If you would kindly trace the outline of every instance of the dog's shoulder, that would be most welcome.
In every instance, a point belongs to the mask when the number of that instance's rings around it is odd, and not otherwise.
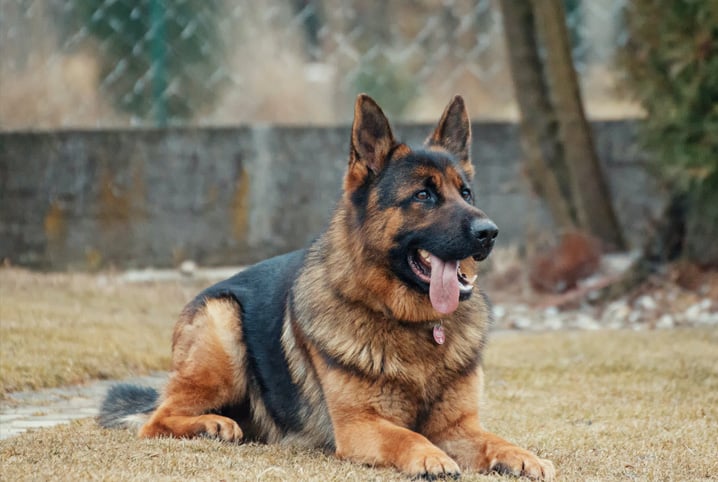
[[[260,262],[240,271],[233,276],[217,283],[204,290],[195,298],[195,302],[201,302],[206,299],[230,297],[236,299],[242,307],[243,311],[247,310],[250,305],[256,305],[260,309],[265,309],[277,303],[282,304],[291,286],[301,269],[306,254],[306,250],[298,250],[268,259]]]

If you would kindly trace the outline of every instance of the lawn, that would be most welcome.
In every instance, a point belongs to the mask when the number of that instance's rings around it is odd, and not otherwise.
[[[486,385],[482,414],[486,427],[554,461],[562,481],[668,480],[715,480],[718,472],[718,330],[693,328],[658,331],[564,331],[541,333],[504,332],[493,334],[485,357]],[[101,377],[119,377],[167,367],[172,320],[198,287],[196,282],[125,284],[114,278],[83,275],[39,275],[8,269],[0,270],[1,304],[0,311],[1,384],[4,393],[21,388],[49,386]],[[325,454],[274,446],[224,444],[210,440],[138,440],[128,431],[99,429],[91,419],[69,425],[39,430],[0,442],[0,473],[3,480],[355,480],[403,480],[393,472],[338,461]],[[467,474],[461,480],[511,480],[503,477]]]
[[[53,387],[96,379],[111,379],[168,369],[170,361],[170,338],[173,325],[183,305],[208,283],[191,280],[164,282],[127,283],[119,274],[107,273],[96,275],[80,273],[66,274],[41,274],[14,268],[0,268],[0,398],[12,391]]]

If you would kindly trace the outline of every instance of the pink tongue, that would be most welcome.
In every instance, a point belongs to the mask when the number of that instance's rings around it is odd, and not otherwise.
[[[459,284],[457,276],[458,261],[453,261],[445,262],[430,253],[431,271],[430,290],[429,294],[432,305],[436,311],[445,314],[451,313],[458,307],[459,299]]]

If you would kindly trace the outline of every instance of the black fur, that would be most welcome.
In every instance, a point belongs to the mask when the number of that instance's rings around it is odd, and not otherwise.
[[[305,251],[301,250],[272,258],[252,266],[228,279],[211,286],[199,294],[189,305],[197,311],[208,299],[233,298],[240,306],[244,341],[247,348],[249,372],[253,375],[252,382],[257,384],[268,411],[279,427],[285,427],[290,431],[300,431],[302,427],[297,411],[301,405],[297,388],[292,382],[281,345],[281,332],[289,291],[304,262]],[[127,425],[123,419],[130,415],[152,412],[158,405],[158,393],[154,389],[133,385],[121,384],[111,387],[101,407],[98,421],[101,426],[109,428]],[[248,418],[248,404],[241,406],[221,407],[220,412],[231,412],[237,418]]]
[[[292,382],[281,344],[281,332],[290,289],[304,262],[305,250],[300,250],[263,261],[203,291],[195,300],[203,302],[208,299],[231,297],[240,304],[244,341],[247,348],[249,370],[258,386],[264,402],[270,414],[278,426],[287,428],[291,431],[299,431],[302,427],[297,411],[300,405],[298,389]]]
[[[455,158],[448,153],[442,153],[421,149],[414,149],[411,153],[404,157],[393,160],[377,179],[378,207],[383,210],[397,205],[404,206],[403,200],[397,198],[397,193],[402,185],[421,185],[426,187],[425,179],[418,177],[416,170],[420,167],[434,168],[439,172],[445,171],[448,166],[453,166],[464,182],[465,186],[470,186],[471,182],[465,175]]]
[[[103,400],[98,418],[98,423],[103,427],[107,428],[126,427],[126,423],[125,418],[132,415],[141,414],[149,414],[157,408],[158,404],[159,394],[154,388],[128,384],[119,384],[111,387],[108,391],[104,400]]]

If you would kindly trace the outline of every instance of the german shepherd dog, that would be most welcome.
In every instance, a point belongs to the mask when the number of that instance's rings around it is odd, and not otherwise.
[[[476,205],[471,187],[474,170],[470,157],[470,122],[462,97],[456,96],[446,108],[435,130],[421,147],[413,148],[396,140],[382,110],[369,96],[359,95],[355,105],[349,162],[341,197],[326,231],[308,248],[261,262],[205,290],[185,307],[174,330],[172,342],[173,371],[161,397],[152,389],[123,384],[111,388],[101,410],[100,424],[107,427],[129,425],[140,417],[139,437],[215,437],[232,443],[244,440],[291,443],[334,451],[339,458],[377,466],[392,466],[412,477],[457,477],[462,469],[483,472],[493,471],[549,480],[556,474],[553,464],[482,429],[478,413],[483,374],[480,362],[491,318],[489,304],[476,285],[479,262],[489,256],[499,229]]]

